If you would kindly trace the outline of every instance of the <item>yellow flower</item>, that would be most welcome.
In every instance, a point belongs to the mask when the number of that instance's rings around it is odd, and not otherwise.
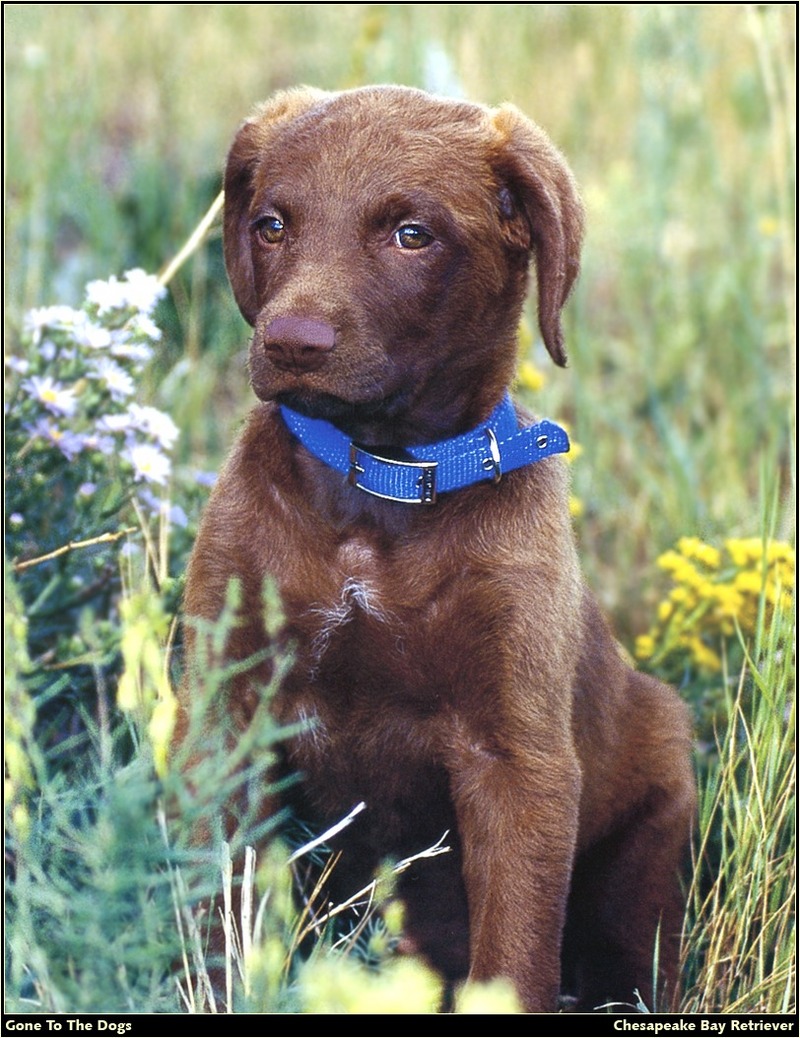
[[[670,619],[674,612],[674,604],[667,599],[659,604],[657,613],[658,619],[661,623],[665,623]]]
[[[312,960],[303,968],[301,989],[304,993],[304,1011],[308,1013],[373,1014],[374,1013],[435,1013],[441,994],[441,986],[437,977],[419,961],[409,957],[388,960],[381,972],[372,973],[353,960],[331,957]]]
[[[718,612],[724,615],[736,616],[743,605],[742,593],[735,586],[728,584],[717,584],[713,590],[713,594],[716,599]]]
[[[678,543],[678,548],[681,554],[688,558],[700,562],[709,569],[718,569],[721,562],[721,554],[719,550],[707,544],[697,537],[682,537]]]
[[[776,217],[772,215],[765,215],[760,218],[758,222],[758,229],[760,234],[764,237],[774,237],[780,232],[780,224]]]
[[[700,599],[710,601],[715,597],[715,586],[710,580],[701,580],[697,587],[697,592]]]
[[[159,698],[153,710],[148,727],[148,731],[152,744],[155,768],[158,775],[164,776],[167,771],[169,753],[177,712],[177,701],[168,684],[164,682],[159,692]]]
[[[520,386],[531,391],[538,391],[542,389],[546,381],[544,374],[529,360],[525,360],[520,363],[517,373],[517,380]]]
[[[745,594],[751,594],[757,596],[761,594],[763,584],[761,574],[752,570],[743,570],[736,575],[734,582],[735,589]]]
[[[675,587],[670,593],[669,599],[672,603],[679,606],[686,606],[693,600],[686,588],[682,587]]]
[[[673,571],[684,564],[684,560],[675,550],[669,550],[658,557],[657,562],[658,567],[668,572]]]
[[[684,601],[688,599],[688,591],[695,592],[694,599],[698,592],[708,584],[707,580],[689,560],[675,552],[668,552],[658,560],[661,567],[671,573],[673,581],[679,586],[675,589],[687,591]]]
[[[745,539],[727,539],[725,546],[735,566],[741,569],[760,561],[763,555],[763,541],[759,538],[749,538]]]
[[[566,463],[572,464],[580,457],[583,452],[583,449],[582,445],[571,439],[569,452],[561,456]]]
[[[768,623],[776,609],[789,610],[794,607],[793,593],[795,556],[792,547],[785,542],[764,540],[758,537],[727,539],[725,546],[729,560],[723,567],[722,552],[695,536],[686,536],[679,539],[675,547],[663,553],[657,560],[658,566],[670,576],[672,587],[657,608],[657,626],[636,642],[636,655],[642,660],[681,652],[690,656],[694,666],[703,671],[716,673],[722,668],[722,656],[708,644],[735,637],[738,629],[750,636],[756,629],[763,609]]]
[[[462,1014],[513,1014],[522,1012],[518,997],[510,981],[504,978],[497,978],[491,981],[479,982],[469,982],[459,990],[457,998],[457,1013]]]
[[[29,836],[31,819],[28,807],[24,804],[18,803],[13,806],[11,814],[11,822],[15,835],[20,842],[24,841]]]
[[[770,564],[781,562],[785,562],[794,570],[795,560],[795,552],[788,543],[777,541],[770,541],[767,545],[767,559]]]
[[[659,567],[672,574],[673,579],[678,585],[682,584],[691,589],[698,589],[707,582],[705,577],[701,575],[692,562],[683,555],[671,549],[660,556],[657,561]]]
[[[164,644],[167,621],[161,602],[143,593],[123,600],[121,607],[124,623],[121,647],[125,667],[118,683],[117,702],[122,710],[136,714],[150,734],[155,766],[159,774],[165,774],[168,749],[177,712],[177,704],[169,681]]]
[[[700,669],[711,672],[717,672],[721,670],[721,660],[718,654],[709,648],[700,638],[695,636],[690,639],[689,647],[695,662]]]

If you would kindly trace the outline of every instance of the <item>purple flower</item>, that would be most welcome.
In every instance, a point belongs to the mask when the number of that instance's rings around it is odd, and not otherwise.
[[[28,427],[31,436],[43,439],[59,449],[69,460],[73,460],[80,452],[86,448],[86,439],[82,435],[66,430],[62,430],[47,418],[41,418],[33,425]]]

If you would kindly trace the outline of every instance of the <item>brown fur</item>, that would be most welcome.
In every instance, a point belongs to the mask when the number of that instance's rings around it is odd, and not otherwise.
[[[412,855],[450,832],[451,853],[421,864],[403,879],[408,940],[449,979],[511,977],[528,1011],[554,1010],[560,989],[572,990],[586,1008],[611,998],[631,1002],[635,987],[648,1000],[657,927],[664,984],[673,989],[682,908],[676,872],[689,835],[693,798],[687,713],[673,690],[630,669],[580,577],[567,505],[567,480],[562,460],[552,459],[441,497],[432,508],[370,498],[310,455],[287,433],[275,398],[333,422],[362,444],[420,444],[459,434],[483,421],[501,398],[515,371],[516,331],[534,257],[542,338],[557,364],[566,362],[559,315],[578,271],[583,212],[571,174],[546,135],[509,105],[493,110],[400,88],[369,88],[336,94],[305,90],[280,94],[241,127],[226,168],[225,256],[236,300],[254,330],[249,367],[258,403],[213,492],[191,560],[185,612],[214,621],[232,576],[243,584],[242,623],[228,641],[228,656],[241,660],[267,644],[260,597],[265,574],[278,582],[296,662],[273,702],[280,722],[314,719],[308,731],[288,742],[286,767],[302,773],[305,805],[320,823],[336,821],[361,799],[368,807],[340,839],[349,856],[338,872],[355,884],[384,857]],[[248,725],[269,667],[234,682],[228,708],[239,727]],[[433,236],[423,248],[400,247],[394,233],[408,224],[421,225]]]

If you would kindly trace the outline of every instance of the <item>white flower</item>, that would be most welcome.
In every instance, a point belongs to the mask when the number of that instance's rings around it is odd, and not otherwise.
[[[71,329],[84,318],[82,312],[65,305],[57,305],[48,307],[34,308],[27,312],[24,318],[23,327],[31,336],[35,345],[39,343],[42,331],[46,328],[53,329]]]
[[[171,465],[169,458],[156,447],[149,444],[133,444],[122,453],[122,457],[132,465],[135,479],[164,486],[167,482],[170,473]]]
[[[87,315],[81,314],[82,320],[76,323],[72,331],[72,335],[75,341],[79,345],[92,350],[107,349],[112,343],[112,337],[109,330],[95,323]]]
[[[98,420],[97,427],[101,433],[106,432],[115,434],[122,432],[128,433],[133,432],[135,428],[132,417],[129,412],[119,414],[112,414],[106,415]]]
[[[111,311],[132,308],[139,312],[149,316],[166,290],[155,275],[149,275],[143,270],[136,268],[125,273],[123,282],[112,275],[107,281],[96,280],[86,284],[86,301],[98,307],[99,314],[103,315]]]
[[[128,305],[124,287],[114,275],[108,281],[94,280],[86,284],[86,298],[88,303],[97,306],[100,316],[116,309],[124,309]]]
[[[128,290],[128,297],[131,305],[141,314],[150,315],[159,301],[166,293],[166,288],[160,282],[157,276],[148,274],[139,267],[128,272],[124,275],[127,280]]]
[[[21,382],[22,388],[41,403],[54,414],[71,416],[75,412],[78,402],[73,389],[64,387],[49,376],[34,376]]]
[[[153,357],[153,349],[145,343],[129,342],[128,337],[129,333],[128,329],[112,333],[112,343],[110,351],[111,355],[120,359],[132,362],[137,371]]]
[[[179,435],[179,430],[169,415],[153,407],[133,404],[129,408],[129,412],[133,426],[137,429],[152,437],[158,444],[166,450],[170,450],[174,445]]]
[[[144,337],[156,342],[160,340],[162,336],[161,330],[149,316],[145,313],[140,312],[131,319],[129,326],[131,333]]]
[[[88,373],[88,377],[100,380],[104,382],[113,399],[119,401],[132,395],[136,389],[132,378],[118,364],[106,357],[102,357],[96,362]]]
[[[98,421],[98,428],[101,432],[118,433],[125,433],[132,442],[135,433],[142,433],[156,441],[157,446],[165,450],[171,450],[179,436],[179,430],[169,415],[151,406],[144,406],[133,403],[129,405],[128,410],[120,414],[107,414]]]
[[[30,362],[25,359],[11,355],[4,358],[5,365],[10,370],[20,374],[26,374],[30,368]]]

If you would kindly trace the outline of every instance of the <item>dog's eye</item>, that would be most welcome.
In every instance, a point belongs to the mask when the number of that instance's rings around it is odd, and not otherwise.
[[[271,216],[259,220],[255,225],[255,229],[256,233],[262,242],[266,244],[278,244],[284,240],[286,233],[285,225],[279,217]]]
[[[412,224],[402,225],[394,234],[393,239],[398,247],[405,249],[418,250],[426,247],[434,241],[434,237],[420,225]]]

